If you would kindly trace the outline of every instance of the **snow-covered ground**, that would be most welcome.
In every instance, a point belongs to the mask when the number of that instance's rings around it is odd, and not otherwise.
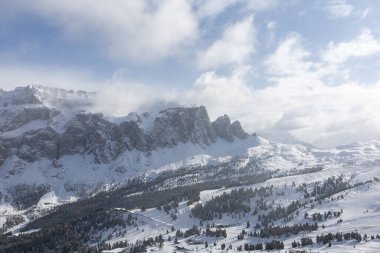
[[[380,234],[380,141],[360,142],[329,149],[318,149],[309,145],[295,144],[284,144],[271,142],[254,134],[243,140],[237,139],[231,142],[219,138],[211,144],[180,143],[170,148],[158,148],[150,152],[144,152],[134,149],[125,151],[108,163],[96,163],[93,155],[85,154],[65,155],[56,160],[40,157],[33,162],[28,162],[14,155],[7,157],[0,167],[0,229],[7,221],[7,217],[23,217],[24,221],[14,226],[10,230],[15,231],[28,221],[44,214],[49,210],[64,203],[75,201],[81,196],[78,192],[85,192],[87,196],[125,184],[132,178],[140,176],[149,179],[153,179],[162,172],[188,168],[199,165],[216,165],[240,158],[239,163],[231,163],[230,170],[237,170],[245,166],[253,159],[259,158],[261,169],[265,171],[278,171],[277,176],[259,184],[243,186],[237,188],[254,188],[273,185],[275,192],[284,194],[271,196],[266,200],[277,205],[287,205],[296,200],[303,201],[304,195],[295,188],[305,184],[309,191],[317,181],[321,182],[333,176],[343,176],[351,185],[360,184],[323,200],[320,204],[306,204],[292,220],[284,223],[281,219],[273,225],[290,225],[312,221],[304,218],[304,214],[331,212],[344,210],[340,217],[320,221],[318,230],[289,237],[275,238],[285,242],[285,251],[289,251],[292,242],[306,236],[315,240],[317,235],[330,233],[356,231],[369,236]],[[12,93],[2,93],[0,112],[3,117],[0,126],[7,130],[0,133],[0,137],[11,138],[21,136],[26,132],[51,127],[60,134],[69,120],[75,116],[78,110],[87,109],[91,104],[91,93],[66,91],[35,86],[26,89],[34,89],[32,93],[25,92],[25,88],[16,90]],[[235,251],[238,246],[247,243],[267,242],[267,239],[248,237],[238,241],[237,237],[248,221],[253,225],[259,221],[257,215],[235,216],[224,216],[214,221],[216,225],[227,225],[227,238],[206,237],[205,235],[195,236],[195,240],[203,243],[190,245],[185,239],[179,237],[179,244],[174,245],[175,232],[171,228],[186,230],[195,225],[200,226],[200,220],[191,216],[191,210],[195,204],[188,206],[182,201],[177,209],[175,220],[163,210],[149,209],[143,212],[136,210],[125,211],[125,216],[131,213],[138,219],[138,226],[128,228],[128,232],[122,236],[114,236],[107,242],[112,243],[125,240],[133,242],[162,234],[165,240],[162,248],[150,248],[160,252],[180,251],[182,247],[186,249],[202,252],[221,252],[220,245],[224,243]],[[44,193],[36,205],[24,210],[18,210],[11,204],[13,196],[9,193],[10,189],[20,184],[31,185],[50,185],[50,191]],[[379,239],[358,242],[354,241],[333,242],[331,247],[324,245],[316,245],[311,248],[313,252],[380,252],[380,243]],[[38,119],[10,129],[6,117],[23,109],[44,108],[59,108],[61,113],[49,120]],[[149,130],[159,112],[139,115],[134,113],[121,118],[106,116],[111,122],[136,121],[143,130]],[[204,203],[232,189],[223,188],[200,192],[200,203]],[[314,167],[323,167],[321,171],[300,175],[289,175],[293,172]],[[102,238],[105,239],[114,230],[103,232]],[[203,245],[207,240],[209,246],[206,250]],[[167,240],[170,235],[172,241]],[[254,208],[254,200],[251,207]]]
[[[210,147],[191,144],[183,144],[170,149],[161,149],[152,152],[148,155],[140,152],[128,151],[111,164],[95,164],[92,158],[79,155],[62,157],[59,161],[59,166],[53,166],[51,160],[41,159],[33,163],[29,163],[22,161],[16,157],[9,158],[0,168],[1,187],[3,191],[7,188],[22,182],[32,184],[50,184],[53,190],[45,195],[34,208],[41,211],[69,201],[73,201],[77,198],[76,194],[67,190],[72,185],[80,185],[90,187],[102,186],[104,190],[110,186],[125,182],[130,178],[144,173],[153,177],[164,170],[174,170],[188,165],[207,164],[213,164],[228,160],[235,156],[260,157],[267,156],[262,165],[265,169],[285,171],[295,168],[305,168],[320,165],[324,167],[322,171],[310,174],[290,176],[271,179],[254,187],[272,184],[280,188],[293,183],[297,185],[325,179],[332,176],[341,174],[355,182],[364,182],[380,176],[380,142],[375,141],[364,143],[356,143],[352,145],[325,150],[295,145],[273,143],[259,137],[253,136],[244,141],[231,143],[221,140]],[[339,210],[344,209],[343,224],[326,224],[323,232],[339,230],[350,231],[360,228],[363,233],[375,234],[380,233],[380,204],[379,183],[374,181],[370,184],[352,189],[345,193],[345,198],[314,207],[315,211]],[[194,222],[189,216],[190,209],[183,202],[179,209],[179,218],[175,223],[164,213],[157,210],[147,210],[144,215],[156,220],[144,230],[145,234],[138,233],[129,239],[137,238],[152,235],[170,225],[177,227],[189,228]],[[209,199],[231,189],[219,189],[201,193],[201,201],[205,202]],[[23,212],[17,211],[3,200],[0,209],[1,215],[22,214]],[[279,203],[290,203],[296,196],[292,195],[287,198],[275,199]],[[226,223],[240,224],[237,229],[247,220],[240,220],[222,220]],[[233,228],[229,228],[229,234],[237,233]],[[227,238],[226,244],[233,243]]]
[[[305,213],[318,213],[331,212],[344,210],[339,218],[332,218],[318,222],[319,227],[317,231],[309,232],[302,232],[296,236],[274,238],[284,242],[286,249],[277,252],[290,252],[292,242],[303,237],[310,237],[315,241],[316,235],[341,232],[358,232],[363,235],[373,236],[380,235],[380,183],[373,178],[380,175],[380,166],[364,166],[358,161],[360,165],[336,166],[332,165],[322,171],[314,173],[271,179],[263,183],[245,186],[239,188],[254,188],[273,185],[276,192],[285,191],[283,196],[273,196],[268,198],[268,202],[274,201],[275,205],[287,205],[294,200],[303,200],[303,195],[290,186],[294,183],[298,186],[304,183],[309,186],[318,181],[322,181],[332,176],[342,175],[353,183],[368,182],[338,193],[322,200],[321,204],[315,203],[314,208],[309,204],[299,209],[299,214],[290,222],[277,221],[275,225],[287,225],[302,224],[308,222],[313,225],[314,221],[304,218]],[[257,216],[250,215],[233,217],[224,214],[222,219],[215,219],[209,222],[204,221],[201,230],[205,229],[207,223],[218,225],[230,225],[226,229],[228,238],[218,237],[208,237],[202,235],[190,237],[202,243],[193,245],[187,242],[188,238],[179,238],[179,244],[174,244],[175,232],[171,232],[171,227],[184,231],[195,225],[200,226],[200,220],[191,217],[191,209],[195,204],[187,206],[185,202],[181,202],[176,213],[178,217],[175,221],[165,211],[156,209],[138,210],[132,210],[140,222],[139,226],[128,229],[126,235],[107,241],[111,244],[121,240],[133,242],[162,234],[165,240],[162,248],[152,247],[151,250],[159,252],[170,252],[184,250],[199,252],[223,252],[220,247],[223,242],[227,246],[232,245],[230,252],[237,252],[237,247],[246,243],[270,242],[273,238],[268,239],[264,238],[246,236],[244,240],[237,240],[238,234],[244,229],[248,232],[255,229],[245,227],[248,220],[252,224],[257,224]],[[380,239],[368,239],[359,243],[355,240],[339,242],[333,241],[331,246],[318,244],[311,247],[297,248],[297,250],[303,249],[313,252],[380,252]],[[236,188],[210,190],[201,192],[201,198],[200,203],[205,203],[215,197]],[[207,250],[204,245],[207,240],[209,246]],[[344,195],[344,199],[336,197]],[[337,222],[340,218],[344,222]],[[168,241],[169,236],[172,240]]]

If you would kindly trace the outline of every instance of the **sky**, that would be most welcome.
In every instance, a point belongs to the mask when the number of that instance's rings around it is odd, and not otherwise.
[[[285,142],[299,140],[320,147],[330,147],[353,142],[380,139],[380,84],[380,2],[376,0],[351,1],[347,0],[149,0],[124,1],[76,0],[57,1],[53,0],[0,0],[0,88],[11,91],[14,87],[35,84],[68,89],[95,91],[102,96],[99,102],[106,113],[121,115],[134,111],[150,110],[160,105],[206,105],[212,121],[222,114],[228,114],[232,120],[239,120],[248,132],[256,132],[270,139]]]

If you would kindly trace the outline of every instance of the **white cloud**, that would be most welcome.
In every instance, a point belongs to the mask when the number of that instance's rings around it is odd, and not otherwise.
[[[348,41],[336,42],[330,42],[325,50],[321,50],[319,54],[312,54],[311,50],[306,49],[303,43],[301,36],[297,33],[293,33],[280,42],[278,47],[272,54],[268,55],[264,62],[268,75],[268,79],[275,83],[280,83],[285,82],[289,83],[302,81],[307,85],[315,83],[321,83],[328,80],[332,85],[337,85],[341,82],[348,82],[351,78],[351,71],[355,69],[358,74],[359,68],[355,68],[357,62],[347,62],[351,59],[363,58],[380,53],[380,41],[376,40],[369,30],[363,29],[358,37]]]
[[[317,78],[321,74],[318,70],[320,66],[314,62],[310,60],[311,55],[310,51],[306,50],[302,44],[302,40],[300,35],[296,33],[292,33],[279,43],[279,45],[276,50],[272,54],[268,55],[264,63],[270,77],[274,78],[277,80],[285,77],[298,78]]]
[[[269,21],[271,22],[267,23],[267,29],[272,30],[276,28],[277,24],[277,22],[275,21]]]
[[[193,0],[193,5],[195,6],[196,10],[197,16],[201,18],[205,18],[214,17],[225,11],[228,8],[238,3],[238,0],[232,0],[228,1],[224,0]]]
[[[133,1],[115,0],[111,1],[89,0],[74,0],[60,1],[38,0],[32,1],[21,0],[17,1],[3,1],[1,10],[0,23],[12,17],[16,19],[25,14],[39,16],[59,31],[63,38],[72,43],[83,42],[96,47],[99,53],[115,60],[123,62],[127,61],[142,63],[158,61],[171,57],[176,57],[184,53],[191,52],[199,38],[199,25],[205,18],[217,16],[230,7],[234,7],[236,12],[242,15],[268,10],[277,6],[280,1],[276,0],[232,0],[228,1],[214,0],[149,0]]]
[[[346,83],[335,86],[330,86],[317,79],[308,84],[302,79],[292,78],[282,79],[274,85],[260,89],[256,89],[246,81],[244,71],[225,76],[210,72],[205,73],[198,78],[193,87],[186,95],[180,95],[182,101],[190,101],[206,105],[209,110],[212,119],[227,112],[233,119],[238,119],[249,132],[265,132],[272,131],[285,136],[290,133],[299,139],[321,147],[335,146],[340,144],[379,138],[380,118],[378,111],[380,107],[380,101],[376,98],[380,92],[380,82],[372,85],[363,85],[356,83]]]
[[[249,103],[252,96],[250,88],[242,81],[251,69],[248,67],[244,66],[236,69],[228,76],[219,75],[212,71],[201,74],[195,82],[192,88],[182,96],[183,100],[190,104],[194,103],[199,104],[203,104],[207,106],[213,119],[227,112],[236,116],[244,114],[244,111],[249,110],[249,108],[242,109]]]
[[[135,1],[115,0],[111,1],[89,0],[73,0],[61,1],[39,0],[31,1],[23,0],[1,3],[4,9],[0,10],[1,15],[0,22],[7,20],[12,16],[16,18],[26,13],[36,15],[44,19],[53,26],[58,27],[64,38],[73,43],[84,42],[97,47],[100,53],[115,60],[125,61],[130,60],[134,62],[149,62],[177,56],[187,50],[192,51],[192,47],[199,37],[199,24],[204,18],[217,16],[229,7],[236,6],[239,13],[256,12],[267,10],[276,6],[279,1],[275,0],[260,1],[256,0],[233,0],[229,1],[213,0],[202,1],[198,0],[147,0]]]
[[[112,79],[107,82],[107,84],[98,89],[97,92],[95,107],[92,109],[96,112],[101,112],[107,115],[118,116],[124,116],[131,112],[143,112],[160,110],[169,107],[172,103],[176,103],[175,96],[179,94],[174,91],[170,91],[159,87],[122,79]]]
[[[239,22],[229,25],[224,31],[222,37],[214,42],[205,50],[198,53],[198,67],[201,69],[212,69],[230,65],[243,64],[248,60],[255,51],[256,37],[256,31],[253,24],[253,16],[250,16]]]
[[[190,4],[185,0],[173,0],[153,1],[149,0],[135,1],[113,0],[115,1],[79,0],[58,1],[42,0],[35,1],[25,1],[21,7],[47,19],[51,23],[60,27],[67,39],[74,41],[85,40],[98,46],[102,53],[114,59],[121,60],[131,59],[136,61],[152,61],[171,56],[196,40],[198,33],[198,22],[192,11]]]
[[[267,31],[267,38],[265,42],[265,46],[268,48],[272,47],[276,37],[276,33],[277,23],[276,21],[271,21],[266,24]]]
[[[271,9],[279,5],[282,1],[276,0],[268,0],[264,1],[260,0],[245,0],[247,8],[253,11],[263,11]]]
[[[96,89],[105,83],[94,78],[93,77],[93,73],[87,72],[83,70],[80,71],[41,66],[19,65],[6,65],[2,64],[0,67],[0,88],[8,90],[15,88],[15,87],[26,86],[30,84],[37,84],[45,86],[69,89],[79,90],[79,89],[92,91],[92,90]]]
[[[322,79],[329,75],[334,75],[334,70],[327,62],[313,60],[313,54],[303,46],[302,39],[299,34],[293,33],[279,43],[278,47],[264,62],[273,85],[260,89],[256,89],[247,80],[246,75],[247,71],[238,70],[229,75],[218,75],[214,72],[208,72],[201,75],[195,83],[192,89],[184,96],[186,101],[195,101],[208,107],[212,118],[224,113],[230,114],[233,119],[239,119],[248,131],[268,132],[272,131],[286,136],[290,133],[297,138],[321,147],[332,146],[350,142],[380,138],[380,134],[378,130],[380,126],[380,117],[377,112],[380,102],[377,98],[380,91],[380,82],[368,85],[348,81],[332,86],[325,83]]]
[[[375,39],[370,30],[366,29],[363,29],[358,37],[353,40],[338,43],[330,42],[327,50],[323,53],[322,58],[325,62],[332,64],[341,64],[345,62],[351,58],[358,57],[364,57],[369,56],[380,53],[380,41]]]
[[[159,103],[163,107],[176,101],[175,97],[181,93],[173,91],[164,88],[137,82],[132,80],[125,80],[118,72],[123,70],[115,71],[113,78],[101,80],[93,73],[87,72],[83,70],[63,70],[58,68],[39,66],[17,65],[12,66],[0,65],[0,89],[11,90],[17,87],[24,87],[28,85],[35,84],[50,87],[72,90],[83,90],[96,92],[94,107],[86,109],[96,112],[102,112],[109,115],[118,116],[124,116],[133,111],[145,112],[156,108]]]
[[[344,18],[350,16],[354,9],[354,7],[346,2],[345,0],[329,0],[323,7],[324,11],[325,9],[329,14],[331,18]]]
[[[334,85],[328,85],[322,80],[326,77],[335,77],[348,72],[347,68],[342,68],[342,64],[352,57],[365,57],[379,52],[379,44],[368,30],[363,30],[359,37],[348,42],[330,43],[327,49],[321,56],[321,61],[313,60],[312,52],[304,48],[300,35],[293,33],[281,42],[273,54],[269,55],[265,64],[274,86],[254,91],[252,100],[256,102],[250,108],[261,108],[257,113],[258,117],[265,120],[251,123],[252,126],[258,126],[257,130],[266,132],[271,131],[278,133],[284,132],[285,136],[289,132],[298,138],[318,146],[333,146],[354,141],[380,138],[380,134],[377,129],[380,125],[380,118],[375,110],[380,104],[375,98],[380,90],[380,82],[371,85],[367,85],[346,81],[341,84],[335,82]]]
[[[363,10],[360,16],[359,21],[361,21],[365,19],[368,15],[371,9],[369,8],[365,8],[367,9]]]
[[[298,138],[309,142],[318,146],[333,146],[343,143],[380,137],[378,130],[380,119],[376,110],[380,104],[375,98],[380,90],[380,85],[364,86],[353,83],[349,83],[337,86],[318,85],[308,86],[303,83],[293,84],[293,87],[285,83],[258,92],[260,103],[255,105],[268,112],[281,112],[282,116],[278,118],[275,124],[267,127],[277,130],[288,131]],[[269,101],[277,101],[273,104]]]
[[[258,0],[190,0],[195,8],[197,16],[202,19],[205,18],[212,18],[217,16],[225,11],[229,8],[238,5],[242,11],[258,12],[265,11],[273,8],[277,6],[280,2],[279,0],[264,0],[266,1]]]
[[[32,83],[75,89],[95,89],[99,91],[98,110],[120,115],[124,115],[132,111],[150,110],[158,102],[165,104],[171,103],[202,104],[207,106],[212,119],[225,113],[242,122],[244,128],[251,132],[272,131],[285,136],[290,133],[300,139],[319,146],[331,146],[353,141],[380,138],[380,117],[378,113],[380,102],[377,97],[380,92],[380,82],[365,85],[349,81],[351,59],[362,58],[380,53],[380,42],[369,30],[364,29],[356,39],[339,42],[332,42],[319,54],[313,54],[312,50],[304,44],[300,34],[292,33],[281,41],[276,49],[270,55],[259,55],[265,58],[263,67],[272,84],[259,89],[247,78],[252,69],[249,65],[256,50],[256,30],[251,16],[226,27],[220,38],[199,54],[197,61],[199,69],[205,70],[188,90],[183,91],[139,83],[122,79],[123,75],[115,74],[114,78],[106,82],[95,80],[91,73],[79,73],[79,71],[27,66],[0,66],[0,87],[5,88]],[[246,14],[252,11],[262,11],[277,5],[280,1],[236,0],[229,1],[211,0],[206,1],[190,0],[165,0],[123,1],[119,0],[103,2],[93,0],[61,1],[36,0],[32,3],[15,4],[47,19],[53,25],[60,27],[67,38],[75,42],[81,40],[93,40],[105,54],[116,59],[151,61],[162,59],[175,55],[198,39],[198,22],[208,22],[202,19],[218,16],[232,6],[239,8],[238,13]],[[355,11],[344,1],[329,1],[331,15],[335,17],[347,17]],[[324,80],[330,76],[339,76],[345,74],[348,81],[328,85]],[[220,74],[216,69],[227,66],[234,71],[230,74]],[[268,33],[276,29],[276,23],[265,23]],[[280,29],[285,29],[278,23]]]
[[[106,84],[101,86],[99,82],[97,110],[122,116],[132,111],[146,111],[157,107],[157,101],[166,104],[177,102],[183,104],[202,104],[207,106],[212,121],[221,114],[228,113],[233,120],[240,120],[244,128],[250,132],[263,132],[272,131],[285,136],[289,133],[302,140],[318,146],[333,146],[356,141],[380,138],[380,118],[378,111],[380,104],[378,97],[380,93],[380,82],[370,85],[363,85],[356,83],[345,83],[341,85],[333,86],[327,85],[317,78],[302,79],[303,75],[289,76],[277,79],[274,85],[259,89],[255,88],[249,81],[247,77],[251,70],[248,66],[235,69],[230,75],[221,75],[214,72],[206,72],[200,75],[191,88],[186,91],[171,90],[120,79],[117,75]],[[17,82],[24,85],[33,81],[45,85],[53,84],[59,87],[68,87],[74,89],[86,89],[95,83],[87,76],[82,76],[76,73],[53,71],[49,69],[36,69],[6,68],[2,67],[0,73],[0,84],[7,83]]]

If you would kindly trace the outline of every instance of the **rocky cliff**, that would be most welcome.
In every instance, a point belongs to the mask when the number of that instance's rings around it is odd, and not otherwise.
[[[28,86],[10,91],[0,91],[0,165],[9,157],[14,155],[28,162],[32,162],[42,157],[55,160],[67,155],[80,154],[84,155],[91,154],[97,163],[109,163],[118,157],[121,153],[134,150],[145,152],[172,147],[182,143],[190,143],[202,145],[211,145],[219,138],[232,142],[236,139],[244,139],[249,136],[242,128],[238,121],[231,123],[227,115],[220,117],[212,123],[204,106],[194,107],[180,107],[170,108],[154,113],[146,113],[140,114],[132,113],[122,121],[115,122],[99,113],[88,113],[85,109],[92,104],[91,93],[81,91],[77,92],[58,89],[47,88],[40,86]]]

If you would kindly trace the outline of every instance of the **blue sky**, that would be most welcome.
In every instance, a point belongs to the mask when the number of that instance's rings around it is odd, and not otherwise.
[[[312,1],[308,0],[161,0],[122,1],[72,0],[61,1],[41,0],[32,1],[22,0],[8,1],[0,0],[0,88],[8,89],[33,83],[70,89],[96,90],[103,95],[102,101],[104,111],[122,115],[135,110],[147,110],[158,103],[202,104],[207,106],[212,119],[227,112],[233,119],[239,119],[250,132],[257,131],[263,135],[277,140],[290,135],[318,146],[332,146],[349,142],[380,138],[380,117],[376,115],[380,105],[376,96],[380,91],[380,19],[377,14],[380,10],[380,3],[375,0],[363,0],[359,1],[339,0]]]

